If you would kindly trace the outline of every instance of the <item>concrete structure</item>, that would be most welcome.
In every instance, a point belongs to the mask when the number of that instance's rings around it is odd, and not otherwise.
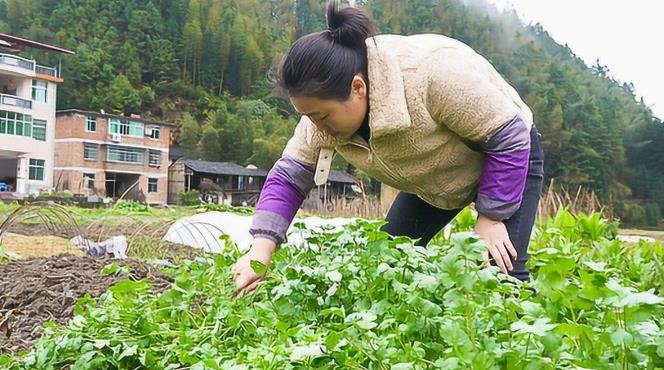
[[[173,124],[143,119],[137,116],[124,116],[77,110],[58,111],[55,136],[55,170],[54,183],[57,190],[68,190],[76,194],[128,199],[154,204],[163,204],[167,203],[170,130]]]
[[[6,184],[10,192],[22,195],[39,193],[40,189],[51,189],[53,184],[55,119],[57,84],[64,82],[56,68],[39,65],[35,60],[16,55],[27,47],[69,54],[74,52],[34,41],[6,34],[0,32],[0,183]]]

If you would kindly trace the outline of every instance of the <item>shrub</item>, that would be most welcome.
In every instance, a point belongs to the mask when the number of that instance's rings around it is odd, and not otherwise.
[[[179,193],[179,198],[181,203],[188,206],[192,205],[196,205],[200,204],[200,200],[201,194],[198,190],[192,190],[188,191],[183,191]]]

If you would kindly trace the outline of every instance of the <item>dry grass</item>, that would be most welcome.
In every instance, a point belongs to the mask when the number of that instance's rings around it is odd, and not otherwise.
[[[3,244],[6,251],[16,254],[22,258],[37,257],[49,257],[61,254],[71,254],[80,256],[85,254],[82,250],[71,245],[68,239],[55,236],[29,236],[10,233],[7,233],[3,239]]]
[[[375,219],[384,218],[387,212],[387,208],[382,205],[380,200],[375,198],[347,198],[341,197],[326,201],[311,199],[307,199],[303,205],[303,211],[320,216],[339,217],[359,217],[367,219]]]
[[[538,221],[542,221],[557,214],[560,209],[566,208],[575,214],[580,212],[589,213],[601,211],[606,218],[614,218],[613,208],[602,203],[593,191],[580,187],[574,191],[556,186],[552,180],[542,194],[538,209]],[[337,198],[325,202],[315,199],[307,199],[303,206],[305,212],[321,216],[340,217],[359,217],[371,219],[379,219],[385,217],[389,208],[389,203],[381,204],[380,199],[368,198]]]
[[[552,179],[550,183],[543,193],[539,203],[538,212],[538,220],[541,222],[546,219],[555,216],[561,208],[566,208],[574,214],[582,212],[587,213],[598,212],[602,212],[604,217],[611,219],[614,217],[613,207],[609,206],[603,205],[595,193],[591,190],[580,187],[573,191],[568,189],[555,186]]]

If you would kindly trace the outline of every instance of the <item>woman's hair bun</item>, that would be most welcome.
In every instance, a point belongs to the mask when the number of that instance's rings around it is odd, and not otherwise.
[[[352,48],[365,48],[365,40],[370,37],[375,36],[377,32],[375,25],[369,16],[361,9],[349,6],[341,7],[337,0],[332,0],[328,2],[326,14],[327,26],[326,31],[333,40],[342,45]]]

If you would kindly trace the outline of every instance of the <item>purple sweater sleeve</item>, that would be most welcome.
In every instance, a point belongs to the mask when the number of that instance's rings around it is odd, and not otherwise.
[[[476,202],[476,208],[478,212],[496,220],[504,220],[509,218],[519,209],[524,192],[530,154],[530,134],[525,123],[520,116],[516,117],[499,128],[485,143],[481,144],[482,149],[486,156],[484,165],[480,180],[479,190]]]
[[[283,243],[287,231],[298,210],[314,185],[314,168],[310,165],[286,156],[277,161],[268,175],[260,196],[250,230],[251,235],[255,238],[267,238],[278,244]]]

